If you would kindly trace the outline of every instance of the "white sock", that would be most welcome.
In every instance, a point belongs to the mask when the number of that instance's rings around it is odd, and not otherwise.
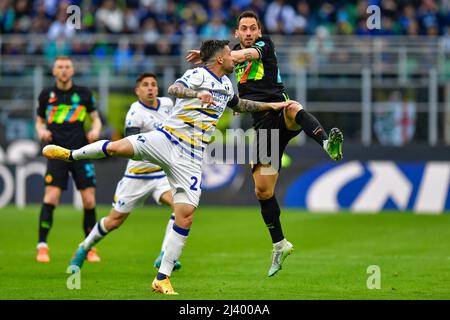
[[[43,247],[46,248],[48,248],[48,246],[46,242],[39,242],[37,245],[37,249],[39,249]]]
[[[327,147],[329,142],[328,138],[327,140],[324,140],[323,143],[323,148],[326,152],[327,151]]]
[[[168,235],[170,231],[171,230],[172,230],[175,218],[175,214],[173,213],[172,213],[170,218],[166,226],[165,234],[164,237],[161,248],[161,251],[165,251],[165,247],[167,242]]]
[[[84,248],[85,250],[89,250],[105,236],[106,236],[108,232],[105,227],[104,224],[104,220],[107,218],[103,218],[98,222],[96,223],[92,230],[89,234],[81,244]]]
[[[172,228],[167,236],[167,240],[164,255],[158,272],[168,276],[170,276],[172,272],[175,263],[179,258],[185,245],[188,235],[190,229],[185,229],[181,228],[174,224]]]
[[[111,141],[107,140],[100,140],[93,143],[87,145],[79,149],[75,150],[72,151],[72,156],[74,160],[93,159],[101,159],[107,157],[106,148],[107,144]]]
[[[284,248],[287,244],[287,241],[284,237],[284,239],[278,242],[273,244],[273,248],[276,250],[280,250]]]

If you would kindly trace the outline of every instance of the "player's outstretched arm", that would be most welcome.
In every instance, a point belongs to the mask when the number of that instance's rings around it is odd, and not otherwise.
[[[234,63],[241,63],[245,61],[249,61],[256,60],[260,58],[260,54],[257,49],[253,48],[246,48],[244,49],[231,51],[231,55]]]
[[[289,106],[291,102],[273,102],[269,103],[263,102],[258,102],[250,100],[242,99],[236,97],[229,102],[228,106],[235,111],[240,113],[264,111],[275,110],[275,111],[280,110]]]
[[[205,91],[201,91],[199,92],[189,88],[178,82],[173,84],[168,88],[168,93],[171,95],[177,97],[175,98],[188,99],[196,98],[200,100],[201,100],[202,104],[206,104],[208,105],[215,104],[212,97],[211,93]]]
[[[249,61],[256,60],[260,58],[260,55],[257,49],[253,48],[246,48],[244,49],[231,51],[231,55],[234,63],[241,63],[245,61]],[[188,54],[186,57],[187,62],[193,63],[195,64],[199,64],[203,63],[203,62],[200,57],[200,51],[198,50],[190,50],[189,49]]]

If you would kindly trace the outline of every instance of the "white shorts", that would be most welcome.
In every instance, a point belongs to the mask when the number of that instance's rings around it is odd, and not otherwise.
[[[172,191],[173,199],[174,203],[184,203],[192,205],[197,208],[201,194],[202,162],[198,157],[193,158],[190,154],[182,151],[182,148],[167,138],[165,134],[159,131],[155,130],[150,132],[138,134],[126,137],[133,146],[134,152],[133,160],[144,161],[148,161],[161,167],[165,172]]]
[[[166,192],[172,190],[166,177],[151,179],[136,179],[123,177],[117,185],[114,197],[113,208],[120,213],[130,213],[134,208],[142,206],[147,198],[151,194],[157,204],[161,204],[160,201],[161,195]]]

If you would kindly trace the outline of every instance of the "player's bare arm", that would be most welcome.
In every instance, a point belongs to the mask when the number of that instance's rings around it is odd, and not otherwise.
[[[169,94],[178,98],[197,98],[202,101],[203,104],[212,105],[210,104],[215,104],[215,103],[211,94],[210,93],[205,91],[201,92],[196,91],[192,89],[188,88],[183,85],[179,83],[174,83],[168,88],[168,92]]]
[[[102,126],[102,123],[99,115],[97,111],[94,111],[89,114],[92,120],[92,126],[91,130],[87,133],[87,138],[89,143],[95,142],[99,139]]]
[[[37,115],[36,120],[35,128],[38,135],[39,140],[43,142],[50,142],[52,139],[52,133],[47,128],[45,119]]]
[[[256,60],[260,58],[260,55],[257,49],[253,48],[246,48],[244,49],[231,51],[231,55],[234,63],[241,63],[245,61],[249,61]],[[189,50],[186,59],[186,60],[191,63],[198,64],[204,63],[203,62],[200,57],[200,51],[198,50]]]
[[[230,107],[235,111],[240,113],[253,112],[264,111],[275,110],[279,110],[288,107],[290,104],[290,102],[278,102],[274,103],[258,102],[250,100],[243,99],[239,99],[237,105],[233,107]]]
[[[236,63],[241,63],[245,61],[250,61],[260,59],[260,55],[257,49],[253,48],[246,48],[244,49],[231,51],[231,54],[233,58],[233,62]]]

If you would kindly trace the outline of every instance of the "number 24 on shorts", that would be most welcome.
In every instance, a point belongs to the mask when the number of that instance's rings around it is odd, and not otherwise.
[[[198,182],[198,178],[194,176],[192,176],[191,179],[192,183],[190,187],[190,190],[197,191],[200,189],[202,189],[202,184],[201,182],[198,188],[197,186]]]

